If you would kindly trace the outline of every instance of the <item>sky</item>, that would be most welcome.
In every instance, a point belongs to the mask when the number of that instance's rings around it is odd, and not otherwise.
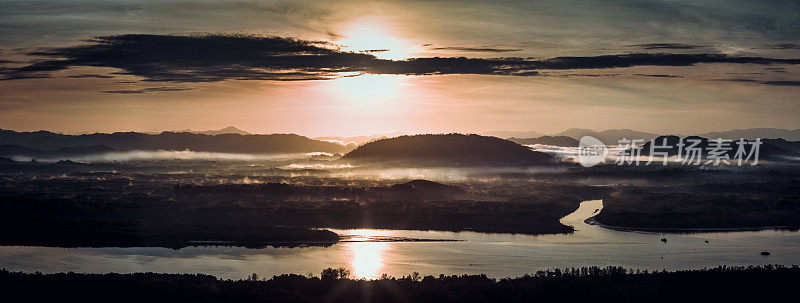
[[[231,125],[253,133],[296,133],[309,136],[353,136],[386,133],[476,133],[501,130],[553,133],[574,127],[599,130],[625,128],[656,133],[696,133],[758,127],[800,129],[800,1],[567,1],[217,1],[0,1],[0,128],[23,131],[46,130],[68,133],[196,129],[218,129]]]

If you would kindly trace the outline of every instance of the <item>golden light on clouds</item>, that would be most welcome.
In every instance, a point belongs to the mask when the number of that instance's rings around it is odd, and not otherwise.
[[[414,44],[399,37],[395,31],[385,23],[372,20],[361,20],[348,24],[344,33],[344,38],[336,42],[344,47],[344,51],[367,52],[381,59],[402,60],[410,57],[414,54],[416,47]]]

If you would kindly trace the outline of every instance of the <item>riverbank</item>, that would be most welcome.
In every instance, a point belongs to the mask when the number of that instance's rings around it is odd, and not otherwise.
[[[794,286],[794,281],[800,278],[800,267],[765,266],[761,267],[720,267],[711,269],[665,272],[646,272],[615,267],[596,267],[541,271],[534,274],[515,278],[491,279],[483,275],[441,276],[420,276],[416,274],[398,278],[385,277],[375,280],[349,280],[349,271],[342,269],[327,269],[318,277],[282,275],[260,280],[256,274],[245,280],[222,280],[210,275],[141,273],[131,274],[86,274],[70,273],[48,274],[13,272],[0,269],[0,284],[5,298],[18,298],[33,302],[58,301],[68,298],[89,302],[106,302],[110,299],[123,302],[249,302],[267,300],[278,302],[523,302],[552,300],[562,302],[610,301],[673,302],[680,300],[746,301],[751,300],[763,301],[776,300]]]
[[[796,231],[798,228],[791,226],[776,226],[754,227],[731,227],[709,228],[659,228],[637,227],[621,226],[602,223],[596,219],[602,212],[604,206],[602,200],[593,200],[591,201],[586,201],[581,204],[581,208],[586,203],[596,202],[596,204],[588,205],[586,207],[595,209],[590,216],[581,218],[580,221],[586,224],[600,227],[606,229],[625,232],[669,233],[699,233],[722,232],[742,232],[753,231],[776,230],[783,230]],[[580,210],[573,214],[577,214]],[[565,223],[562,218],[562,223]]]
[[[603,198],[604,210],[593,219],[604,227],[617,230],[628,231],[674,232],[678,233],[691,232],[708,232],[753,231],[775,229],[797,230],[800,226],[800,182],[795,178],[785,180],[726,182],[694,182],[690,184],[664,183],[636,186],[616,186],[612,192]]]
[[[659,228],[637,227],[616,226],[602,223],[596,220],[594,217],[589,218],[584,221],[586,224],[598,226],[607,229],[626,232],[638,232],[661,233],[698,233],[721,232],[742,232],[755,231],[776,230],[797,231],[799,227],[793,226],[776,226],[754,227],[731,227],[709,228]]]

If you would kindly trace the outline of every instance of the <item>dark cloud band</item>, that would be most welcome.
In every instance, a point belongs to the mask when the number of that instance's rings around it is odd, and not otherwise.
[[[412,75],[459,74],[536,76],[543,70],[603,69],[642,66],[689,66],[701,63],[798,64],[800,59],[778,59],[758,57],[739,57],[716,54],[663,54],[643,53],[581,57],[559,57],[547,59],[515,58],[517,57],[491,59],[458,57],[445,58],[441,57],[415,58],[404,60],[384,60],[367,53],[344,52],[325,42],[300,40],[288,38],[244,35],[151,35],[132,34],[98,37],[87,41],[85,45],[40,50],[29,54],[45,58],[26,66],[0,70],[0,75],[4,80],[50,76],[52,72],[77,67],[111,67],[121,69],[123,73],[143,77],[145,81],[172,82],[209,82],[233,79],[246,80],[279,80],[284,81],[333,79],[349,73],[399,74]]]
[[[102,91],[103,93],[116,94],[142,94],[152,92],[171,92],[184,91],[195,90],[192,88],[188,88],[166,87],[152,87],[150,88],[137,89],[125,90],[108,90]]]

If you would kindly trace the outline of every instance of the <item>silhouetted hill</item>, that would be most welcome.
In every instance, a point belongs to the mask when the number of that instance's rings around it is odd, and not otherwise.
[[[318,137],[312,138],[316,140],[336,142],[340,143],[344,145],[354,143],[357,145],[361,145],[370,142],[386,138],[395,137],[403,135],[403,133],[397,132],[387,133],[371,135],[359,136],[346,137],[338,136],[332,136]]]
[[[697,135],[701,137],[717,139],[716,138],[732,139],[736,140],[742,138],[752,140],[757,138],[766,139],[784,139],[790,141],[800,141],[800,129],[793,130],[772,128],[754,128],[750,129],[738,129],[729,131],[715,132],[711,132]]]
[[[520,144],[528,145],[539,144],[556,146],[569,147],[578,147],[579,141],[573,138],[565,136],[542,136],[535,138],[508,138],[507,140]]]
[[[597,132],[589,129],[571,128],[556,134],[553,136],[567,136],[579,140],[584,136],[591,136],[596,138],[608,145],[616,145],[618,141],[624,138],[627,139],[638,139],[649,140],[657,137],[657,134],[643,132],[626,129],[614,129]]]
[[[464,189],[458,186],[448,185],[432,181],[421,179],[417,179],[405,183],[399,184],[394,185],[389,187],[390,190],[408,192],[413,192],[435,194],[460,193],[464,192]]]
[[[790,141],[800,141],[800,129],[791,130],[787,129],[767,128],[754,128],[750,129],[739,129],[727,131],[702,133],[695,136],[713,139],[720,138],[737,140],[741,138],[752,140],[757,138],[766,139],[776,139],[781,138]],[[627,129],[613,129],[598,132],[590,129],[570,128],[553,136],[567,136],[579,140],[584,136],[591,136],[596,138],[607,144],[616,144],[621,138],[632,139],[640,139],[649,140],[657,137],[657,134],[643,132]]]
[[[99,154],[114,151],[114,149],[107,146],[101,145],[65,147],[49,151],[42,150],[16,145],[5,144],[0,146],[0,156],[7,157],[12,157],[17,156],[35,158],[60,157],[78,156],[83,155]]]
[[[175,131],[171,131],[169,132],[186,133],[201,134],[208,135],[231,134],[250,135],[251,133],[241,130],[233,126],[229,126],[218,130],[198,130],[186,129]],[[155,135],[159,134],[164,131],[145,131],[141,133]]]
[[[245,131],[243,131],[233,126],[229,126],[227,127],[219,130],[197,131],[190,131],[192,130],[182,131],[183,132],[188,132],[198,134],[210,135],[229,134],[250,135],[250,133]]]
[[[543,135],[542,133],[535,131],[488,131],[482,133],[482,135],[503,138],[518,137],[523,138],[538,137]]]
[[[343,159],[377,162],[409,162],[415,164],[450,164],[467,166],[472,165],[531,165],[555,163],[554,158],[548,154],[534,151],[529,148],[510,141],[494,137],[475,135],[451,134],[427,135],[402,136],[394,138],[380,140],[365,144],[346,154]]]
[[[683,156],[687,154],[685,147],[682,151],[678,145],[681,137],[673,135],[667,136],[660,136],[655,139],[655,152],[667,152],[669,156],[676,156],[680,151]],[[766,159],[781,155],[789,155],[795,153],[772,144],[763,140],[759,148],[759,159]],[[702,150],[702,156],[706,157],[706,151],[709,146],[709,139],[697,136],[684,137],[684,144],[691,145],[690,141],[699,140],[700,142],[696,147]],[[731,148],[728,154],[729,158],[733,159],[738,149],[738,143],[734,141],[730,144]],[[650,153],[652,142],[646,142],[641,148],[641,155],[649,155]],[[748,144],[743,150],[749,153],[752,147]],[[659,146],[666,146],[670,148],[659,148]]]
[[[800,141],[790,141],[782,139],[763,139],[762,141],[788,151],[800,152]]]
[[[149,134],[134,132],[100,133],[79,135],[64,135],[45,131],[31,132],[19,132],[7,130],[0,130],[0,144],[9,144],[42,150],[53,150],[70,147],[105,145],[116,150],[183,150],[238,153],[295,153],[318,152],[343,153],[351,150],[353,146],[344,146],[336,143],[320,141],[293,134],[248,135],[230,134],[209,135],[188,133],[164,132],[157,134]]]

